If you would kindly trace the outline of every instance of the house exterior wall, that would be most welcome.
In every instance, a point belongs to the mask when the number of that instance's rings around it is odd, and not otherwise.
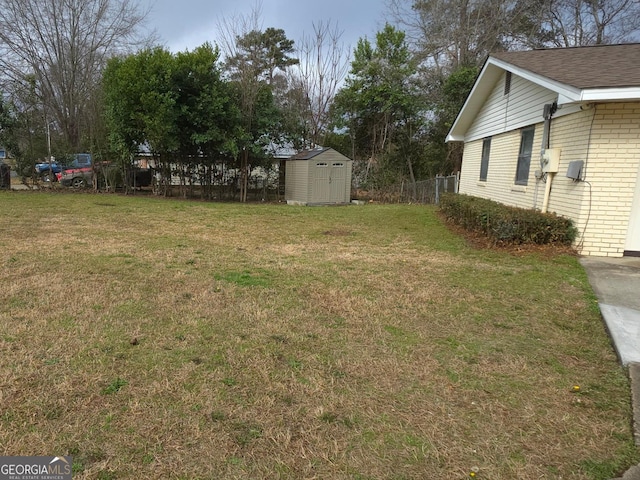
[[[479,112],[466,134],[467,142],[517,129],[543,121],[543,111],[544,105],[553,103],[558,98],[556,93],[526,80],[514,74],[511,78],[511,87],[508,94],[504,95],[506,74],[504,72],[497,82],[484,105]]]
[[[524,208],[532,208],[536,199],[541,203],[544,189],[536,188],[535,170],[539,168],[539,155],[542,138],[542,124],[536,124],[533,143],[533,152],[527,185],[515,185],[516,168],[520,144],[520,129],[515,130],[492,137],[490,155],[486,181],[479,181],[481,156],[483,140],[481,139],[465,144],[460,178],[459,191],[461,193],[487,198],[506,204]]]
[[[587,114],[591,116],[593,125],[590,129],[590,142],[588,150],[584,155],[583,179],[590,184],[581,182],[573,187],[583,189],[582,212],[579,223],[579,229],[585,231],[584,238],[580,240],[580,252],[586,255],[619,257],[623,255],[631,217],[634,194],[638,185],[638,173],[640,165],[640,101],[626,103],[611,103],[595,105]],[[566,131],[564,142],[572,142],[572,131]],[[561,154],[561,162],[565,159]]]
[[[625,254],[637,256],[640,254],[640,164],[636,178],[636,185],[635,194],[633,200],[632,207],[627,235],[627,239],[625,243]]]
[[[548,211],[572,218],[580,233],[577,243],[579,252],[585,255],[618,257],[623,255],[636,188],[640,166],[640,102],[599,104],[571,114],[554,118],[551,123],[550,148],[561,149],[558,173],[553,176]],[[499,202],[524,208],[541,208],[545,192],[545,182],[536,180],[534,171],[540,169],[539,160],[544,123],[536,123],[528,186],[515,186],[514,181],[520,138],[520,129],[492,136],[486,183],[479,180],[483,138],[465,143],[460,184],[461,193],[492,199]],[[576,182],[566,177],[568,163],[574,160],[585,161],[582,173],[583,182]]]

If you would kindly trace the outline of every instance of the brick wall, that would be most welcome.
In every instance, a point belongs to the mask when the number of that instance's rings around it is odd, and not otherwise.
[[[585,156],[586,164],[583,177],[591,186],[590,200],[588,192],[589,185],[585,183],[578,185],[585,190],[580,227],[584,229],[590,203],[591,210],[581,247],[581,253],[586,255],[605,256],[622,256],[626,240],[635,189],[638,182],[637,176],[640,163],[640,103],[613,103],[597,105],[592,113],[593,125],[589,149]]]
[[[534,175],[534,171],[539,168],[539,154],[541,146],[542,124],[538,124],[535,131],[530,171],[527,186],[515,185],[516,168],[520,144],[520,130],[513,131],[498,135],[492,137],[490,156],[486,181],[480,181],[479,178],[483,140],[479,140],[465,144],[459,190],[463,193],[492,199],[499,202],[523,208],[532,208],[536,191],[536,183]],[[543,190],[538,195],[541,205]]]

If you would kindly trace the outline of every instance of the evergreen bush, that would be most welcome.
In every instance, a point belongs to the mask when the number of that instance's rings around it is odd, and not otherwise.
[[[443,194],[440,199],[440,209],[447,219],[471,231],[481,232],[497,242],[515,244],[554,244],[571,245],[576,238],[578,232],[570,219],[551,213],[542,213],[538,211],[507,206],[491,200],[460,194]]]

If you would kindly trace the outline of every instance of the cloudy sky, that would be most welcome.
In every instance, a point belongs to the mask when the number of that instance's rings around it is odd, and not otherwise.
[[[339,30],[344,31],[341,40],[353,50],[359,38],[366,36],[370,39],[374,39],[376,33],[384,24],[385,0],[263,0],[257,4],[256,0],[149,0],[150,10],[146,26],[157,30],[161,43],[174,52],[195,48],[207,41],[215,42],[220,21],[235,16],[249,16],[256,5],[261,5],[262,29],[272,27],[284,29],[288,38],[299,41],[305,32],[313,32],[313,25],[320,21],[337,23]]]

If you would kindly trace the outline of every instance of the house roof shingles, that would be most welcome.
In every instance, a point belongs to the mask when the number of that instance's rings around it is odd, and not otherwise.
[[[632,44],[604,45],[581,47],[533,50],[529,51],[505,52],[493,54],[494,58],[545,77],[580,89],[603,88],[619,88],[640,86],[640,43]]]

